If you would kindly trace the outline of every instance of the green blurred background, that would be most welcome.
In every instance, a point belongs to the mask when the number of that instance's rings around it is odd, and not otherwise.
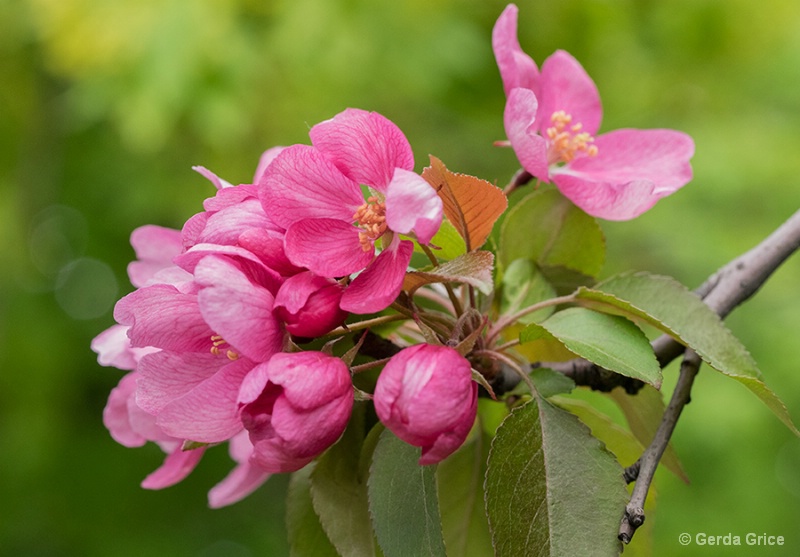
[[[279,556],[288,554],[283,528],[284,477],[276,477],[254,495],[231,508],[207,510],[205,493],[233,466],[224,449],[210,451],[196,471],[180,485],[158,493],[139,489],[139,481],[162,462],[158,448],[125,449],[111,440],[100,421],[106,397],[123,373],[98,366],[88,342],[111,323],[113,302],[131,289],[125,274],[131,229],[149,222],[178,228],[213,190],[190,166],[201,163],[233,183],[249,181],[260,153],[270,146],[307,141],[307,127],[350,106],[380,111],[404,129],[417,155],[417,171],[435,154],[451,168],[505,184],[517,167],[513,153],[491,145],[502,137],[503,92],[490,47],[491,29],[505,2],[459,0],[0,0],[0,474],[0,556]],[[754,245],[800,206],[800,5],[794,0],[539,0],[520,2],[520,43],[539,63],[558,47],[572,52],[595,79],[606,107],[603,131],[621,127],[671,127],[691,133],[697,144],[694,182],[635,222],[603,224],[610,245],[606,274],[633,268],[669,274],[694,287],[721,265]],[[686,486],[666,473],[659,476],[653,555],[800,555],[800,444],[747,389],[704,368],[673,440],[693,484]],[[800,422],[800,257],[789,261],[754,299],[731,315],[728,324],[753,352],[769,384]],[[681,532],[744,535],[751,532],[786,536],[784,548],[733,548],[728,552],[676,542]],[[675,370],[666,373],[666,390],[674,384]]]

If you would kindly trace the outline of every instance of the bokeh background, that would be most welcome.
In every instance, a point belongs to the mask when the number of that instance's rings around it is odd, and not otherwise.
[[[131,229],[149,222],[178,228],[214,190],[190,166],[202,163],[233,183],[250,181],[259,154],[270,146],[307,141],[307,127],[350,106],[380,111],[403,128],[416,152],[418,172],[432,152],[453,169],[505,184],[517,168],[513,152],[491,146],[502,134],[503,93],[490,46],[491,27],[506,3],[498,0],[0,0],[0,525],[0,556],[288,556],[282,522],[286,478],[276,477],[254,495],[231,508],[207,510],[205,493],[233,466],[224,449],[209,452],[197,470],[180,485],[161,492],[146,492],[137,485],[163,458],[158,448],[125,449],[112,441],[100,422],[105,399],[123,373],[98,366],[88,342],[111,323],[113,302],[131,289],[125,274]],[[520,43],[539,63],[558,47],[572,52],[595,79],[605,103],[604,131],[620,127],[668,127],[686,131],[696,139],[695,181],[641,218],[628,223],[603,223],[610,248],[605,275],[631,268],[666,273],[694,287],[724,263],[753,246],[800,206],[800,4],[793,0],[534,0],[520,0]],[[692,481],[690,486],[660,472],[652,547],[640,546],[639,555],[712,555],[716,548],[678,545],[679,533],[784,535],[787,545],[781,548],[730,548],[737,555],[800,555],[800,444],[748,390],[704,367],[673,441]],[[761,365],[767,381],[800,422],[800,257],[788,262],[755,298],[727,320]],[[674,384],[675,369],[666,373],[666,391]]]

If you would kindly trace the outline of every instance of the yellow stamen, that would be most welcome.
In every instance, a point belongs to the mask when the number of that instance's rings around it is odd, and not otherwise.
[[[354,224],[361,229],[358,235],[362,249],[366,252],[373,249],[373,243],[386,232],[387,228],[385,213],[386,209],[384,203],[380,201],[374,196],[370,196],[365,204],[360,206],[353,215]]]
[[[569,162],[582,153],[588,156],[596,156],[598,152],[597,146],[593,145],[594,137],[586,132],[581,132],[582,124],[578,123],[572,124],[572,116],[562,111],[556,111],[551,117],[552,127],[547,128],[546,134],[550,142],[548,153],[548,162],[552,164],[562,162]]]
[[[222,352],[221,347],[224,347],[224,345],[229,344],[219,335],[212,335],[211,338],[212,343],[212,347],[209,351],[214,355],[219,356]],[[233,362],[239,358],[239,354],[231,349],[227,349],[225,352],[226,357]]]

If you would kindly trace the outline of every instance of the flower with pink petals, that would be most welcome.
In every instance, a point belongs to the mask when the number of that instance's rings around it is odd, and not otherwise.
[[[511,3],[502,13],[493,30],[493,47],[507,96],[504,118],[506,134],[523,168],[540,180],[554,183],[565,196],[587,213],[608,220],[629,220],[648,210],[661,198],[673,193],[691,180],[692,170],[689,162],[694,152],[694,143],[688,135],[674,130],[658,129],[645,130],[623,129],[596,136],[602,117],[601,103],[595,84],[577,61],[565,51],[557,51],[544,62],[540,73],[533,60],[522,52],[517,39],[517,7]]]
[[[309,132],[313,146],[295,145],[280,153],[265,172],[260,183],[260,196],[265,211],[276,224],[286,229],[285,241],[286,253],[292,263],[325,277],[344,277],[361,271],[343,295],[340,308],[355,313],[371,313],[386,308],[399,294],[413,248],[413,242],[400,239],[399,235],[414,232],[418,241],[426,245],[439,228],[442,218],[442,201],[428,183],[412,171],[414,163],[410,145],[398,127],[380,114],[349,108],[330,120],[315,125]],[[381,240],[382,252],[375,258],[376,243]],[[365,201],[361,185],[366,186],[370,192]]]
[[[318,352],[278,353],[266,363],[258,365],[247,376],[241,386],[239,401],[242,422],[249,432],[254,448],[252,460],[267,472],[286,472],[300,469],[334,443],[344,431],[349,420],[354,400],[353,391],[349,370],[341,359]]]
[[[474,423],[477,410],[477,383],[473,382],[470,362],[450,347],[421,344],[404,349],[392,357],[379,376],[374,395],[375,408],[379,418],[397,436],[408,443],[423,448],[419,464],[432,464],[443,460],[462,445]]]

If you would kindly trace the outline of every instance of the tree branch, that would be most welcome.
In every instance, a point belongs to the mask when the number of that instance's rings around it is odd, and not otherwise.
[[[661,458],[668,444],[683,408],[690,401],[691,389],[701,363],[701,359],[694,351],[687,349],[680,369],[679,377],[668,406],[665,410],[653,440],[636,462],[625,471],[625,477],[628,482],[637,480],[622,519],[618,536],[620,540],[626,544],[630,542],[635,531],[644,522],[645,517],[643,509],[648,491]]]
[[[751,297],[786,259],[800,247],[800,211],[799,210],[757,246],[723,266],[700,286],[695,291],[711,309],[723,319],[734,309]],[[645,383],[611,374],[582,358],[565,362],[542,362],[538,365],[556,370],[572,378],[576,384],[607,392],[620,385],[630,394],[635,394]],[[666,334],[651,342],[659,363],[662,368],[684,353],[685,347]]]

